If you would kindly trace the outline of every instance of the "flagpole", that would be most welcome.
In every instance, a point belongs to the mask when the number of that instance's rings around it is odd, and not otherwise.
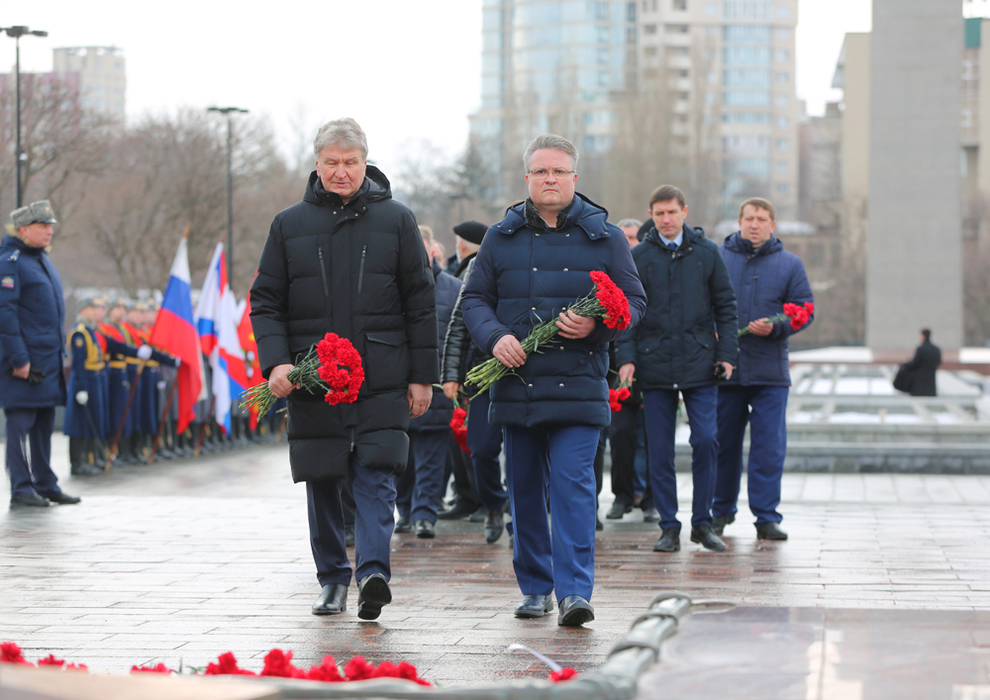
[[[160,419],[155,439],[151,449],[148,464],[149,466],[153,463],[159,446],[163,431],[165,422],[169,413],[178,385],[178,375],[172,381],[171,389],[169,392],[165,408]]]

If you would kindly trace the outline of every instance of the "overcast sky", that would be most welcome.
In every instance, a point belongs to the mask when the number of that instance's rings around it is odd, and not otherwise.
[[[163,4],[118,0],[3,0],[0,22],[49,31],[49,38],[26,37],[20,41],[23,71],[50,71],[52,48],[67,46],[116,46],[125,50],[127,82],[127,110],[130,118],[185,106],[233,105],[270,116],[287,146],[296,124],[303,123],[311,133],[321,121],[340,116],[354,116],[368,132],[371,155],[388,171],[412,142],[427,140],[452,153],[464,146],[468,131],[467,115],[478,107],[480,95],[481,0],[379,0],[375,2],[278,0],[253,9],[227,2],[172,0]],[[821,114],[826,100],[836,98],[829,86],[844,33],[870,30],[871,0],[799,0],[799,23],[797,35],[797,88],[812,114]],[[14,40],[0,36],[0,67],[14,65]]]

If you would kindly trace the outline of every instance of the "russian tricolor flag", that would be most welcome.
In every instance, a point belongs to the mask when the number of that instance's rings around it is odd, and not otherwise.
[[[227,286],[220,298],[215,323],[217,342],[210,356],[210,362],[212,370],[212,387],[215,398],[215,420],[224,429],[225,433],[230,434],[232,408],[239,400],[241,395],[248,387],[247,367],[237,331],[237,310],[234,295]]]
[[[194,407],[202,388],[202,369],[200,347],[194,322],[186,238],[182,238],[176,254],[164,294],[161,311],[151,332],[150,344],[182,360],[176,378],[178,398],[178,433],[184,432],[195,415]]]
[[[220,299],[228,287],[228,283],[223,243],[218,243],[216,247],[202,287],[195,314],[196,326],[203,354],[209,358],[218,341],[218,334],[216,326],[216,320],[218,316]]]

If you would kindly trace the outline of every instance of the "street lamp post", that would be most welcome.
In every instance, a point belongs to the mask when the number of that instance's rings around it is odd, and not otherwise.
[[[231,113],[248,113],[246,109],[227,106],[229,107],[209,107],[207,111],[220,113],[226,116],[227,124],[227,239],[226,252],[228,283],[233,285],[233,232],[232,223],[233,219],[232,210],[232,136]]]
[[[16,208],[22,207],[23,192],[22,169],[26,156],[21,147],[21,123],[20,100],[19,38],[28,35],[42,37],[48,37],[47,31],[31,30],[25,26],[0,27],[0,31],[15,39],[15,90],[16,140],[15,154],[16,170]]]

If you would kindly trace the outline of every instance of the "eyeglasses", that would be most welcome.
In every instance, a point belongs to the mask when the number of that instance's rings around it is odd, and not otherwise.
[[[563,179],[568,175],[576,173],[576,170],[567,170],[560,168],[549,169],[543,168],[533,170],[529,170],[528,174],[533,176],[538,179],[545,179],[552,173],[556,179]]]

